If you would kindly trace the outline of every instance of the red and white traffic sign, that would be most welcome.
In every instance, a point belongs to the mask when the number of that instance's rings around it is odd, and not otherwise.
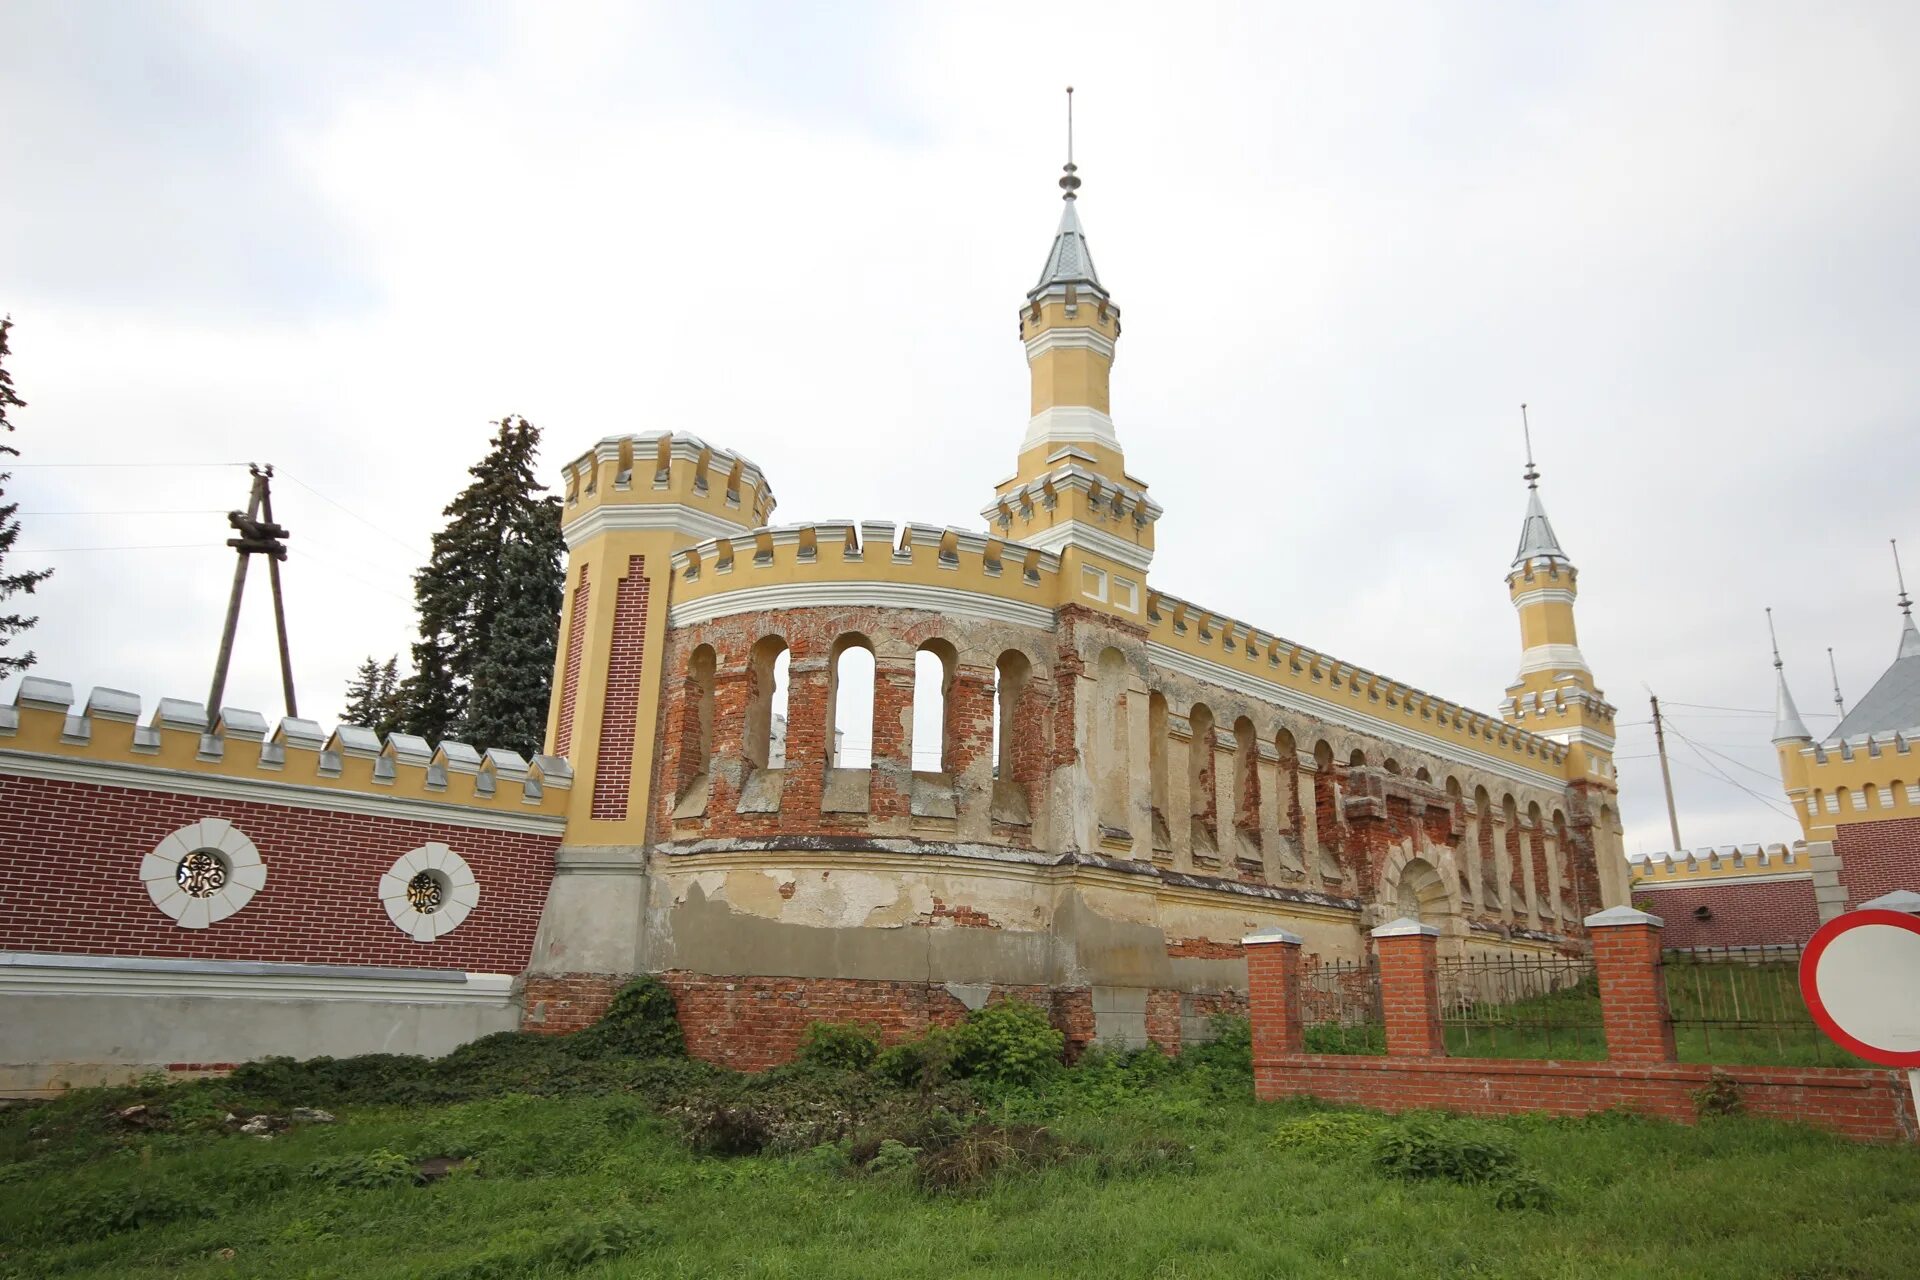
[[[1802,956],[1798,980],[1806,1004],[1816,1024],[1832,1039],[1857,1057],[1887,1066],[1914,1069],[1916,1092],[1920,1094],[1920,918],[1898,911],[1863,907],[1843,914],[1821,926],[1810,940]]]

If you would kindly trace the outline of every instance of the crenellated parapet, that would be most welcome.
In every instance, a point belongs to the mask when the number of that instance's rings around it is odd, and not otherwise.
[[[572,546],[608,529],[661,529],[714,534],[763,525],[771,518],[776,501],[761,469],[745,456],[684,433],[658,432],[608,436],[563,468],[563,527]]]
[[[1913,730],[1863,734],[1822,743],[1778,744],[1789,800],[1795,807],[1808,840],[1831,841],[1838,826],[1920,816],[1920,754],[1914,750],[1920,727]]]
[[[1781,843],[1725,846],[1695,850],[1626,855],[1634,890],[1682,884],[1745,882],[1752,879],[1810,876],[1812,868],[1805,842],[1796,842],[1790,846]]]
[[[342,804],[389,801],[398,806],[444,808],[447,821],[555,831],[563,820],[574,775],[567,761],[557,756],[524,757],[503,747],[484,750],[453,741],[433,745],[411,734],[380,735],[364,727],[342,724],[329,733],[314,721],[289,717],[271,729],[260,713],[231,707],[210,718],[203,704],[163,697],[143,720],[141,698],[125,691],[97,687],[78,706],[71,684],[31,676],[23,679],[12,704],[0,708],[0,772],[74,779],[104,785],[160,790],[230,785],[264,801]]]

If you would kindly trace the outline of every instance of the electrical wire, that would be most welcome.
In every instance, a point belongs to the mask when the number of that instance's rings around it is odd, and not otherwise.
[[[212,509],[127,509],[46,511],[42,510],[17,512],[18,516],[49,517],[112,516],[145,516],[216,515],[225,514],[225,509],[216,508]]]
[[[7,463],[7,470],[32,469],[85,468],[207,468],[240,467],[251,465],[244,462],[113,462],[92,461],[88,462],[59,462]]]
[[[112,545],[42,548],[13,548],[12,553],[28,557],[40,555],[103,551],[112,552],[170,550],[224,547],[225,543],[192,543],[188,544],[162,544]]]
[[[430,555],[416,544],[378,525],[341,503],[316,489],[297,477],[281,472],[275,472],[275,478],[288,480],[314,496],[329,504],[378,533],[415,554],[426,557]]]
[[[1702,776],[1715,776],[1785,817],[1793,820],[1795,815],[1771,799],[1755,791],[1728,775],[1716,765],[1690,741],[1676,732],[1676,736],[1696,754],[1713,772]],[[1681,760],[1683,767],[1693,768]],[[1703,772],[1695,768],[1693,772]]]

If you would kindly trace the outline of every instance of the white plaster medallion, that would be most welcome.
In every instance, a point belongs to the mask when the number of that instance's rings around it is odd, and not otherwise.
[[[429,943],[451,932],[465,920],[479,901],[479,885],[468,864],[445,844],[432,841],[402,855],[380,879],[379,896],[393,924],[417,942]]]
[[[265,884],[267,870],[254,843],[244,833],[223,818],[209,817],[180,828],[165,838],[142,861],[140,876],[155,905],[183,928],[203,929],[240,911]]]

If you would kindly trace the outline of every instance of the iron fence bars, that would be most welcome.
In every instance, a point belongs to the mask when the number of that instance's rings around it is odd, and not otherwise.
[[[1591,958],[1537,953],[1508,952],[1438,960],[1436,973],[1443,1035],[1450,1056],[1598,1061],[1607,1057],[1597,978]]]
[[[1303,968],[1300,987],[1305,1050],[1310,1053],[1351,1054],[1384,1054],[1386,1050],[1384,1009],[1377,958],[1369,957],[1361,961],[1312,963]]]
[[[1813,1022],[1799,991],[1798,971],[1802,948],[1798,945],[1679,949],[1662,952],[1662,969],[1678,1059],[1685,1062],[1796,1066],[1869,1066],[1840,1049]]]

